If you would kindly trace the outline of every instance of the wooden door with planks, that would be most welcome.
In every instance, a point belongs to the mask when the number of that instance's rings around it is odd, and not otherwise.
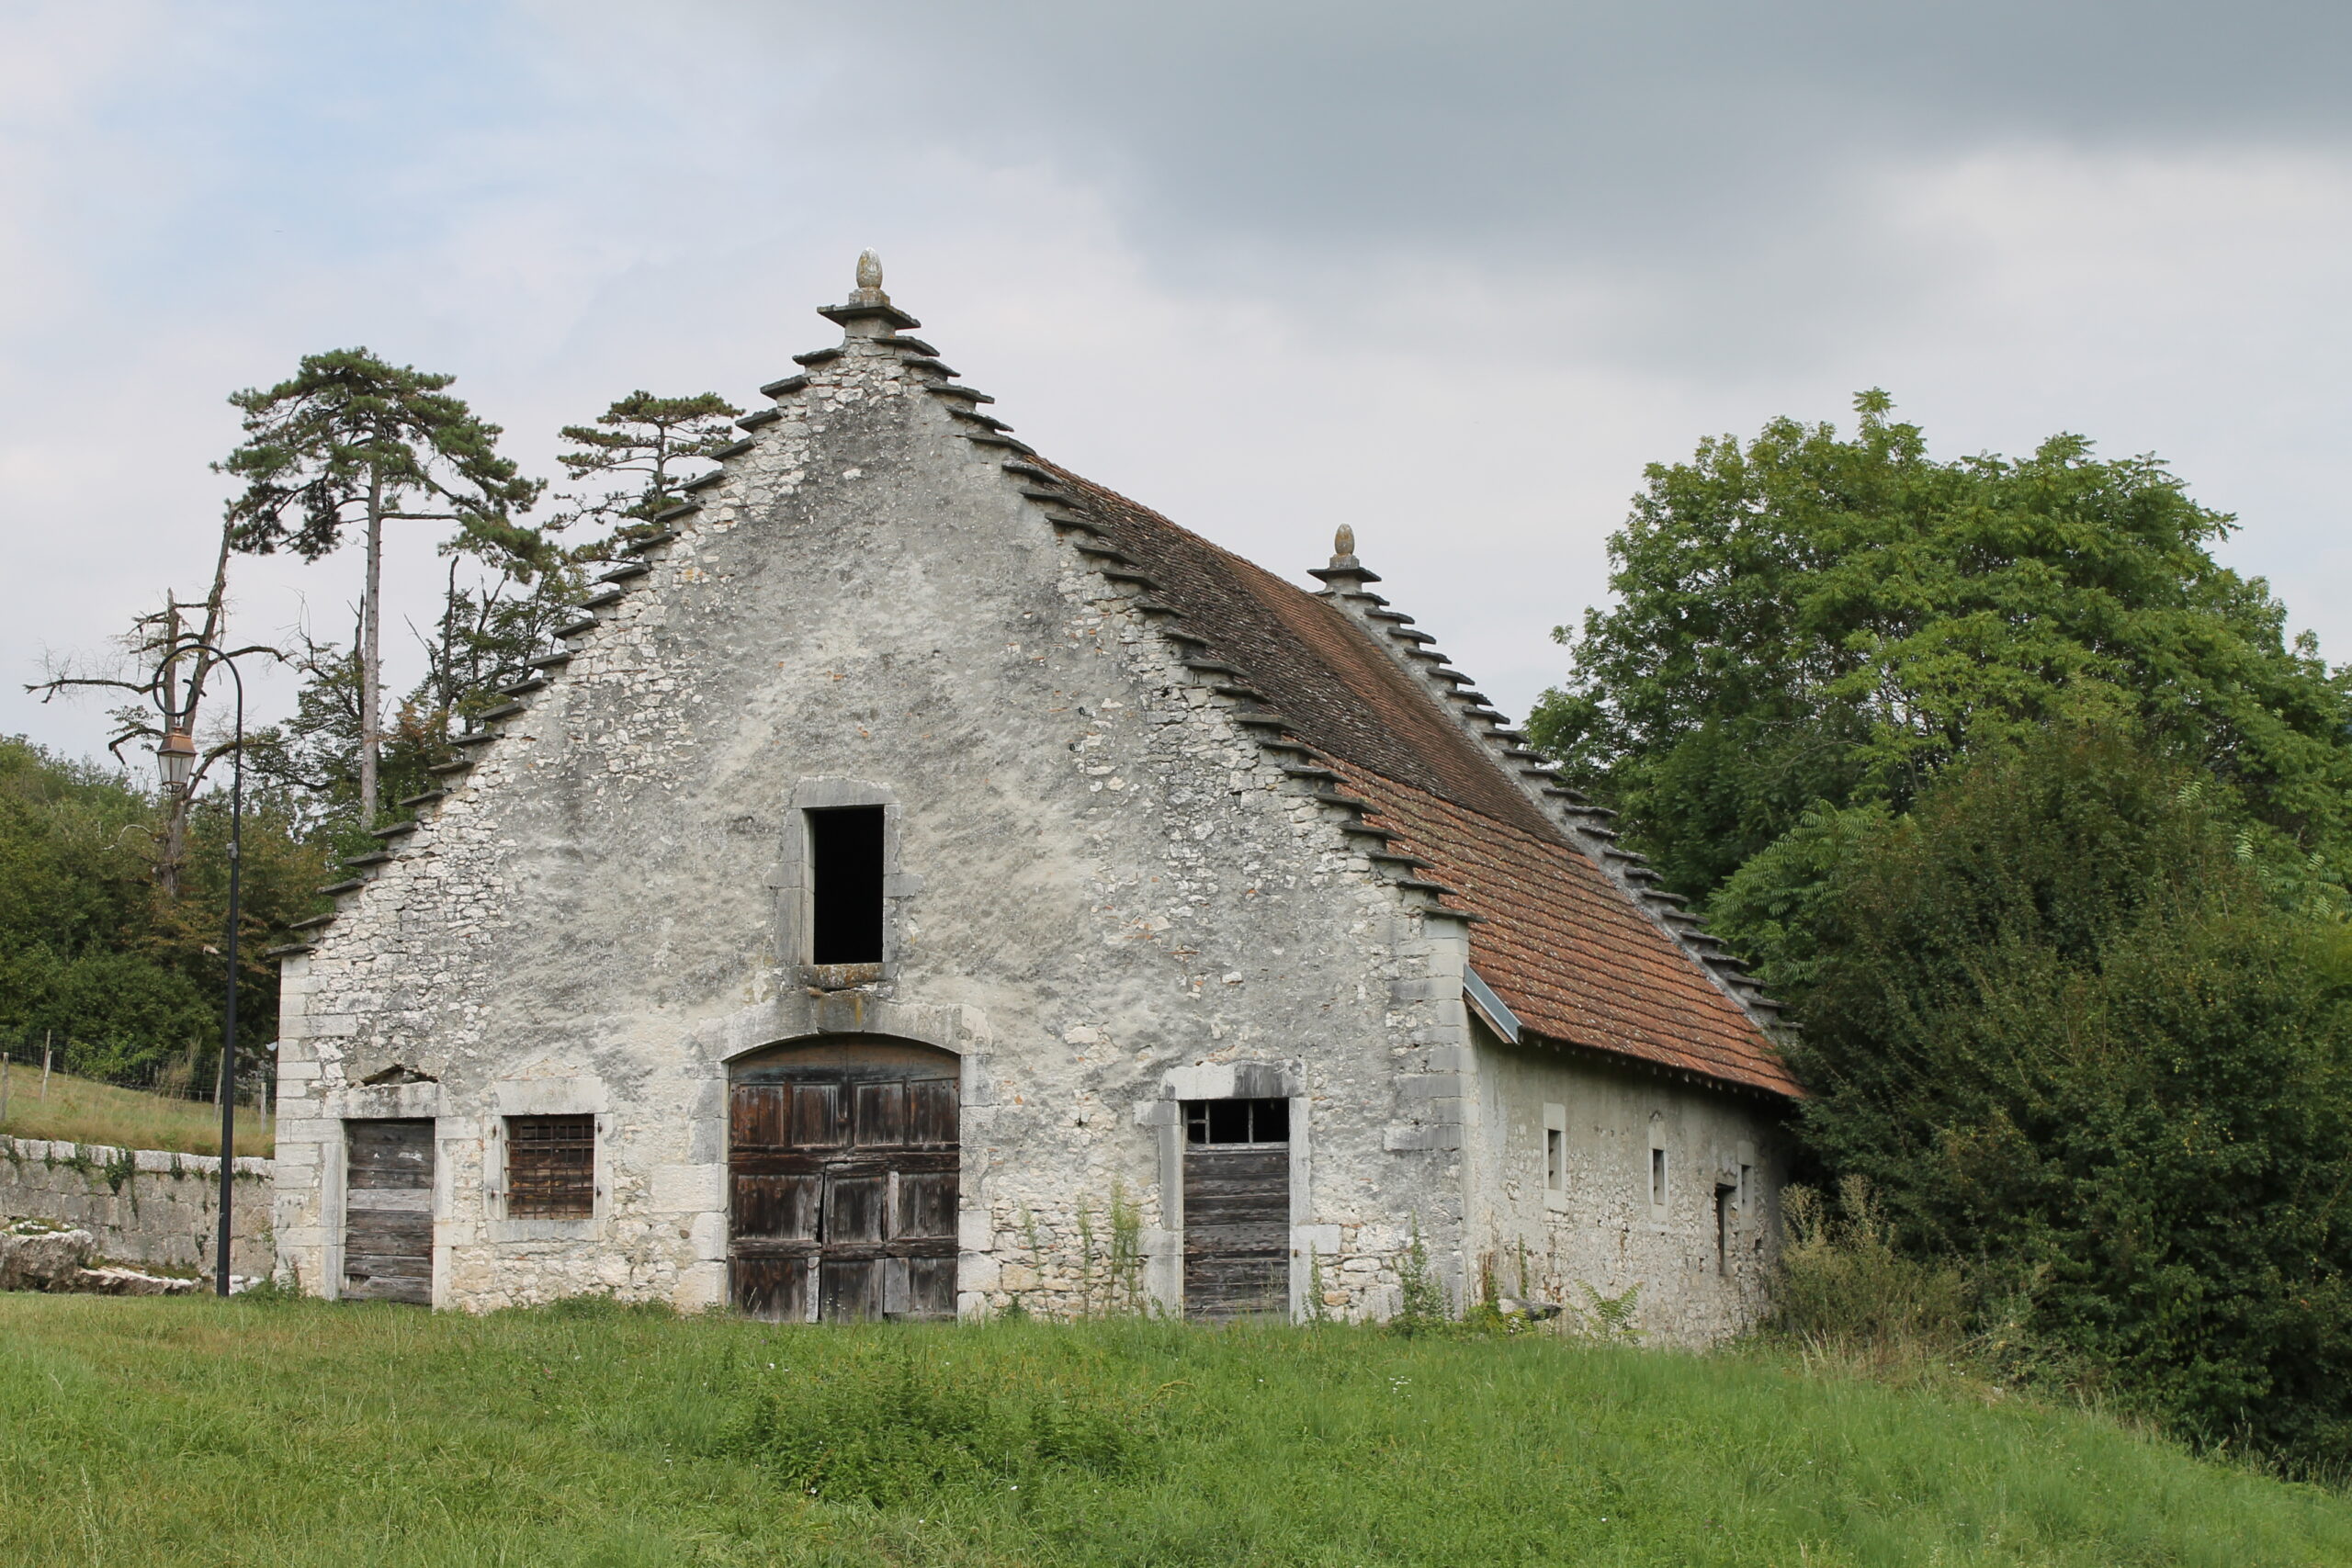
[[[1290,1303],[1291,1155],[1286,1100],[1236,1100],[1187,1102],[1183,1179],[1183,1311],[1187,1317],[1215,1319],[1288,1314]]]
[[[347,1122],[342,1298],[431,1304],[434,1229],[432,1205],[435,1168],[434,1122],[429,1120],[355,1120]]]
[[[735,1065],[730,1078],[730,1293],[736,1307],[755,1317],[778,1322],[944,1319],[955,1317],[959,1163],[960,1062],[952,1055],[915,1044],[827,1042],[778,1048]]]

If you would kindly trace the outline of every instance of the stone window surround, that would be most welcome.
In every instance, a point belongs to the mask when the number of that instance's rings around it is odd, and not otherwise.
[[[922,891],[922,877],[900,871],[901,808],[893,788],[872,781],[834,777],[798,779],[791,792],[777,859],[767,881],[775,893],[777,948],[780,961],[802,985],[828,991],[898,979],[900,968],[904,903]],[[884,947],[880,964],[817,965],[810,962],[813,918],[811,864],[807,812],[842,807],[879,807],[883,809]]]
[[[487,1240],[492,1243],[556,1240],[595,1240],[605,1235],[610,1205],[610,1146],[617,1128],[604,1084],[591,1077],[500,1080],[491,1086],[490,1106],[481,1138],[481,1191]],[[577,1218],[509,1217],[507,1211],[507,1121],[511,1116],[594,1115],[596,1152],[592,1214]]]
[[[1546,1211],[1566,1212],[1569,1209],[1570,1159],[1567,1113],[1565,1104],[1547,1102],[1542,1106],[1543,1141],[1538,1146],[1539,1179],[1544,1190]],[[1555,1134],[1559,1139],[1559,1168],[1557,1184],[1552,1180],[1552,1141]]]

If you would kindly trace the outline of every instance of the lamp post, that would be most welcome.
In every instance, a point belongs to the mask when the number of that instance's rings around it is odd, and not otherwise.
[[[232,1237],[234,1091],[236,1064],[241,863],[243,694],[241,676],[232,659],[207,643],[192,639],[173,645],[164,655],[154,687],[166,734],[156,751],[164,787],[178,795],[191,789],[198,755],[191,729],[198,692],[191,682],[187,707],[174,711],[171,668],[183,656],[193,652],[230,670],[236,693],[232,756],[232,815],[230,830],[223,1052],[220,1083],[220,1160],[215,1279],[216,1293],[224,1298],[230,1294],[230,1260]]]

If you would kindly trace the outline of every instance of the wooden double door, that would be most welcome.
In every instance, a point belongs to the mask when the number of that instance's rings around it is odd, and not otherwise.
[[[954,1318],[956,1311],[959,1144],[960,1063],[948,1054],[920,1045],[859,1042],[784,1046],[737,1064],[730,1078],[730,1292],[736,1307],[755,1317],[780,1322]]]

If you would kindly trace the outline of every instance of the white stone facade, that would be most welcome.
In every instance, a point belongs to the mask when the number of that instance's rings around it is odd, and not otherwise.
[[[276,1232],[281,1272],[321,1294],[337,1292],[345,1120],[389,1116],[434,1119],[434,1303],[477,1311],[593,1291],[703,1310],[728,1300],[727,1064],[778,1042],[830,1037],[914,1040],[962,1060],[959,1310],[1064,1314],[1104,1306],[1114,1201],[1135,1216],[1146,1293],[1171,1308],[1180,1293],[1179,1103],[1248,1090],[1292,1101],[1293,1308],[1317,1272],[1335,1316],[1393,1311],[1398,1258],[1415,1226],[1457,1300],[1502,1259],[1511,1293],[1643,1288],[1643,1317],[1663,1337],[1699,1341],[1738,1329],[1758,1308],[1780,1158],[1775,1109],[1762,1100],[1476,1035],[1463,998],[1469,925],[1425,894],[1397,886],[1171,640],[1144,590],[1104,574],[967,433],[932,364],[854,318],[842,354],[818,357],[685,514],[487,742],[283,972]],[[832,989],[799,951],[797,810],[836,799],[889,803],[889,953],[878,977]],[[596,1118],[596,1199],[587,1219],[508,1218],[503,1190],[503,1119],[561,1113]],[[1653,1213],[1627,1178],[1655,1113],[1690,1171],[1750,1168],[1736,1267],[1717,1276],[1711,1208]],[[1565,1207],[1528,1183],[1546,1103],[1574,1106],[1577,1179]]]

